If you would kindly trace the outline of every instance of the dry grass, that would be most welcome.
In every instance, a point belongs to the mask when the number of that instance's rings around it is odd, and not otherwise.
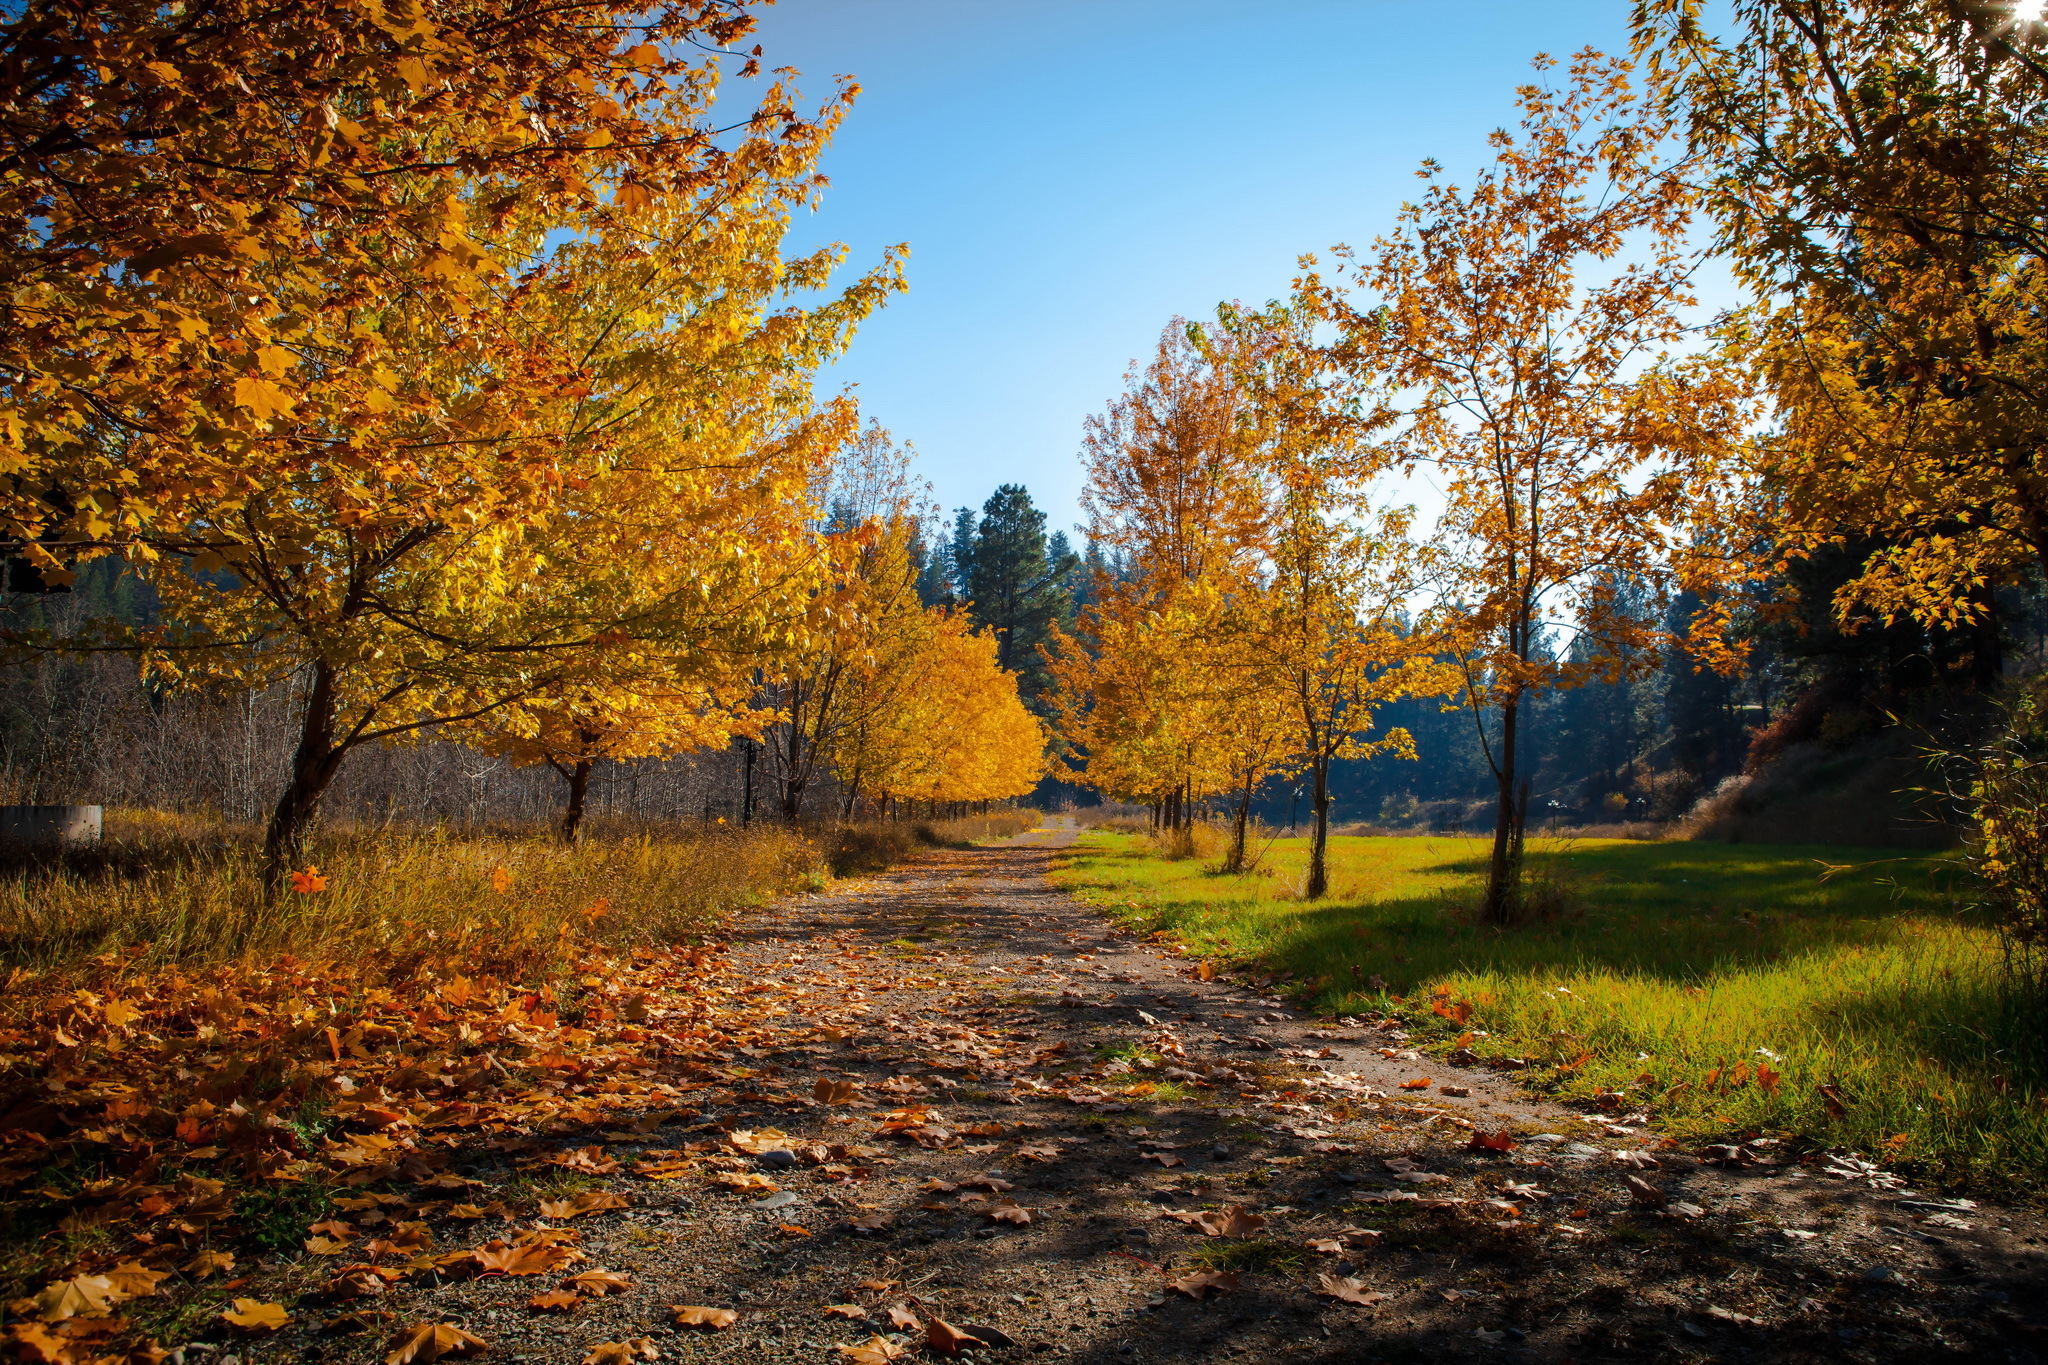
[[[56,859],[18,860],[0,869],[0,971],[16,992],[93,960],[125,959],[129,970],[284,957],[356,964],[367,982],[402,978],[430,957],[462,956],[476,970],[518,980],[548,969],[571,936],[617,948],[678,939],[707,930],[721,917],[822,879],[818,849],[807,835],[779,827],[687,833],[601,828],[572,850],[543,833],[336,832],[321,838],[312,855],[326,888],[265,898],[253,832],[159,812],[114,811],[101,848]]]

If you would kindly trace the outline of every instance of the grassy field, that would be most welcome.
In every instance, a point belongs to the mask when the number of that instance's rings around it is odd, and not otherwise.
[[[1334,838],[1331,896],[1315,904],[1295,899],[1305,852],[1302,840],[1276,841],[1258,874],[1218,876],[1200,859],[1168,861],[1142,836],[1094,833],[1067,856],[1058,880],[1120,921],[1171,935],[1191,953],[1290,978],[1285,988],[1322,1013],[1398,1009],[1422,1020],[1444,1045],[1470,1033],[1475,1051],[1528,1059],[1531,1082],[1578,1101],[1607,1089],[1679,1136],[1778,1135],[1853,1147],[1920,1176],[2007,1193],[2038,1189],[2048,1169],[2048,1090],[2022,1042],[2025,1025],[2000,1007],[1996,941],[1957,912],[1949,858],[1840,848],[1587,840],[1558,845],[1532,841],[1531,872],[1553,909],[1520,928],[1496,932],[1472,917],[1487,844],[1467,838]]]

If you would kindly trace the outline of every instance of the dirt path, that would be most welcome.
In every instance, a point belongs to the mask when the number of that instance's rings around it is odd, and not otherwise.
[[[1071,831],[1041,831],[1001,848],[937,853],[905,869],[772,908],[735,933],[737,975],[777,1017],[776,1042],[745,1050],[761,1089],[655,1132],[603,1134],[620,1171],[588,1186],[620,1192],[632,1207],[576,1222],[584,1255],[630,1277],[632,1288],[551,1319],[526,1308],[533,1281],[473,1280],[433,1291],[431,1308],[491,1339],[494,1359],[574,1365],[598,1341],[646,1337],[664,1361],[846,1360],[833,1347],[867,1342],[871,1360],[927,1351],[925,1333],[898,1324],[940,1318],[1001,1343],[974,1358],[1087,1362],[1707,1359],[1756,1361],[2038,1358],[2044,1291],[2039,1219],[1917,1196],[1852,1163],[1718,1164],[1659,1145],[1654,1134],[1531,1101],[1495,1072],[1450,1067],[1405,1051],[1399,1029],[1311,1020],[1112,931],[1043,875]],[[671,1326],[668,1304],[732,1310],[723,1331]],[[645,1179],[664,1157],[697,1163],[689,1179]],[[1513,1151],[1473,1150],[1474,1133],[1515,1132]]]

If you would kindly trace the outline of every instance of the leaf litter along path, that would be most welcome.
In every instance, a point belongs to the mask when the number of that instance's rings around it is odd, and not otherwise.
[[[1002,846],[936,853],[900,870],[772,907],[734,926],[730,949],[678,1002],[755,1021],[723,1051],[665,1052],[638,1083],[665,1076],[686,1107],[625,1121],[538,1124],[441,1173],[473,1191],[459,1227],[406,1223],[400,1197],[367,1195],[318,1231],[317,1254],[268,1266],[237,1292],[297,1301],[290,1328],[186,1345],[185,1365],[212,1359],[425,1360],[487,1347],[490,1359],[545,1365],[632,1361],[874,1361],[957,1352],[990,1361],[1816,1359],[2034,1358],[2044,1295],[2039,1218],[1914,1192],[1848,1157],[1776,1161],[1771,1148],[1681,1152],[1649,1132],[1529,1099],[1502,1077],[1406,1052],[1398,1026],[1315,1020],[1114,931],[1043,876],[1070,831],[1039,831]],[[368,1247],[372,1269],[351,1272],[378,1292],[351,1299],[334,1282]],[[1513,1132],[1506,1152],[1482,1139]]]

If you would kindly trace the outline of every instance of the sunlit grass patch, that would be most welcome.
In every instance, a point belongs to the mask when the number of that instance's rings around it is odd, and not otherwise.
[[[1678,1136],[1784,1135],[1871,1152],[1900,1168],[1985,1186],[2031,1184],[2048,1170],[2048,1095],[2021,1022],[2003,1009],[1997,943],[1955,907],[1952,859],[1861,850],[1590,840],[1532,847],[1533,869],[1565,885],[1564,912],[1501,932],[1470,915],[1486,845],[1462,838],[1333,839],[1333,895],[1307,904],[1291,892],[1303,857],[1299,841],[1281,841],[1269,855],[1272,877],[1221,877],[1146,853],[1130,836],[1093,834],[1067,857],[1058,879],[1127,925],[1168,934],[1194,955],[1236,964],[1327,1014],[1396,1007],[1418,1022],[1418,1035],[1446,1045],[1469,1033],[1476,1052],[1528,1060],[1528,1081],[1579,1103],[1605,1092],[1619,1112],[1646,1110]]]

